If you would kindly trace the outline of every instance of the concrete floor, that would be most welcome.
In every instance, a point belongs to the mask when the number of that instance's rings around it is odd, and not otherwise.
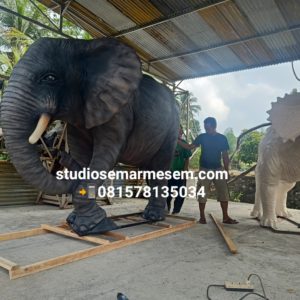
[[[237,225],[226,225],[226,229],[238,247],[239,254],[235,255],[230,254],[214,225],[208,217],[208,225],[196,225],[192,228],[180,232],[144,242],[106,253],[25,277],[10,281],[5,270],[0,269],[0,300],[29,299],[47,299],[94,299],[115,300],[118,292],[122,292],[131,300],[163,299],[167,300],[206,299],[206,289],[209,284],[223,284],[225,280],[244,281],[251,272],[261,275],[268,298],[281,300],[300,299],[300,262],[300,236],[277,234],[260,227],[256,221],[248,218],[252,205],[236,203],[230,203],[230,214],[241,222]],[[0,256],[22,264],[26,264],[88,247],[86,244],[50,234],[8,242],[0,242]],[[52,206],[9,207],[0,209],[0,233],[33,228],[43,223],[57,224],[66,218],[71,210],[61,210]],[[107,213],[118,214],[137,211],[145,206],[145,200],[120,200],[110,207],[106,206]],[[211,299],[239,299],[244,293],[230,292],[215,288],[211,290]],[[191,199],[186,199],[182,212],[184,216],[198,217],[197,203]],[[220,209],[217,201],[209,200],[206,213],[212,212],[220,219]],[[258,282],[253,278],[257,293],[261,292]],[[300,211],[294,211],[294,217],[300,221]],[[248,299],[260,299],[252,296]],[[287,225],[281,224],[285,229]]]

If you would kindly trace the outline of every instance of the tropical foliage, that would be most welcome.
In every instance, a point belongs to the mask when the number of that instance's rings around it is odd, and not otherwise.
[[[253,131],[248,134],[244,137],[243,136],[242,142],[239,153],[239,157],[240,161],[244,162],[245,164],[250,165],[256,162],[258,157],[258,146],[264,135],[262,132],[257,131]]]
[[[13,67],[24,53],[25,53],[31,43],[41,37],[59,37],[59,34],[40,27],[20,17],[8,13],[0,10],[0,78],[8,78],[11,73]],[[28,17],[52,28],[58,29],[60,19],[59,15],[50,10],[35,0],[2,0],[2,5],[11,10],[20,14]],[[90,39],[90,35],[79,27],[64,18],[63,23],[64,34],[77,38]]]
[[[190,142],[200,133],[199,112],[201,111],[201,107],[198,103],[198,99],[191,93],[186,91],[181,93],[176,94],[176,102],[178,106],[180,113],[180,121],[186,135],[187,140]]]

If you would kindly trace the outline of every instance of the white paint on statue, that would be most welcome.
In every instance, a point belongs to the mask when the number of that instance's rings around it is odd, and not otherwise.
[[[286,206],[287,192],[293,188],[297,181],[300,181],[300,120],[299,116],[300,112],[300,93],[296,93],[292,95],[287,95],[283,98],[277,98],[277,103],[272,103],[272,107],[269,112],[269,120],[272,124],[260,144],[258,151],[258,161],[255,173],[256,185],[255,204],[251,215],[260,219],[261,225],[276,228],[277,216],[289,217],[291,216],[287,210]]]

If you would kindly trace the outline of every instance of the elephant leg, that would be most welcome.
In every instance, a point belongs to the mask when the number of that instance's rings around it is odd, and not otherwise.
[[[73,193],[72,201],[74,206],[73,212],[68,216],[67,221],[74,231],[81,236],[90,233],[99,233],[98,227],[101,226],[101,232],[104,232],[116,227],[114,223],[106,217],[105,211],[97,205],[95,199],[91,199],[87,194],[87,196],[81,191],[85,190],[88,193],[89,186],[93,185],[96,190],[96,186],[91,182],[82,183],[78,185],[76,189]],[[60,163],[69,170],[74,171],[81,171],[81,166],[70,155],[64,152],[61,152]]]
[[[99,179],[97,180],[82,180],[73,193],[73,199],[74,211],[68,216],[67,221],[74,231],[79,235],[96,234],[105,232],[111,230],[116,229],[117,225],[113,221],[107,217],[106,211],[96,204],[96,193],[93,195],[89,194],[89,189],[92,189],[96,192],[99,186],[103,185],[104,180]],[[116,123],[106,124],[99,127],[93,128],[93,135],[92,156],[89,162],[89,167],[90,171],[105,171],[107,173],[112,170],[116,163],[123,145],[125,143],[126,135],[125,129],[129,127],[125,124],[120,124]],[[77,136],[72,136],[75,141]],[[78,153],[79,159],[80,157],[80,153]]]
[[[278,192],[278,184],[272,184],[272,185],[262,182],[260,184],[260,191],[263,214],[261,218],[260,219],[260,223],[262,226],[276,228],[277,217],[276,214],[276,196]]]
[[[278,188],[279,191],[277,195],[276,208],[276,215],[278,216],[285,217],[289,217],[293,216],[287,211],[286,203],[287,199],[287,195],[288,191],[292,189],[295,185],[297,183],[292,183],[281,181]]]
[[[90,131],[83,129],[77,128],[69,124],[67,126],[67,137],[68,145],[70,150],[70,154],[75,161],[79,163],[82,167],[88,167],[90,163],[93,153],[93,137]]]
[[[99,223],[103,223],[101,227],[105,230],[112,226],[107,226],[106,214],[104,210],[98,206],[94,199],[89,198],[88,192],[89,186],[96,186],[94,182],[86,181],[81,181],[73,192],[72,195],[72,200],[74,208],[73,212],[68,216],[67,221],[68,223],[77,234],[81,235],[85,235],[89,233],[93,233]],[[80,171],[84,167],[88,167],[92,158],[93,150],[93,138],[90,132],[84,129],[80,129],[68,124],[67,132],[68,136],[68,143],[70,151],[70,155],[65,153],[61,153],[60,163],[71,171]],[[85,190],[86,194],[83,194]]]
[[[166,203],[167,195],[164,195],[167,189],[168,192],[168,181],[165,179],[161,180],[153,179],[149,180],[149,184],[151,191],[151,195],[148,203],[144,211],[143,215],[144,219],[156,221],[164,220],[167,213]],[[165,171],[169,170],[172,160],[174,151],[176,144],[176,137],[174,138],[173,134],[167,138],[164,144],[159,151],[153,158],[150,165],[149,170],[158,171]]]

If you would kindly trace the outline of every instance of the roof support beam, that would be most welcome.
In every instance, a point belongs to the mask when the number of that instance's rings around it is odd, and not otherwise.
[[[274,31],[261,35],[256,35],[241,39],[225,43],[215,45],[204,48],[200,48],[192,51],[184,52],[173,55],[156,58],[149,61],[149,64],[171,60],[177,58],[193,55],[205,52],[222,48],[237,45],[261,38],[265,38],[276,34],[283,33],[291,32],[300,29],[300,24],[298,25],[292,26],[288,28],[281,29]]]
[[[73,38],[70,36],[65,34],[61,31],[59,30],[46,25],[39,22],[26,16],[20,14],[5,7],[1,6],[0,5],[0,10],[1,10],[9,14],[11,14],[21,18],[43,28],[58,34],[67,38]]]
[[[175,13],[167,16],[167,17],[147,23],[141,26],[135,26],[112,35],[114,37],[120,37],[137,31],[142,30],[158,25],[162,24],[176,18],[183,16],[213,7],[222,4],[232,0],[215,0],[212,4],[206,5],[201,4],[196,7],[190,7],[180,12]]]
[[[59,29],[57,25],[54,23],[53,22],[38,6],[34,1],[35,0],[29,0],[36,9],[50,22],[55,28]]]

